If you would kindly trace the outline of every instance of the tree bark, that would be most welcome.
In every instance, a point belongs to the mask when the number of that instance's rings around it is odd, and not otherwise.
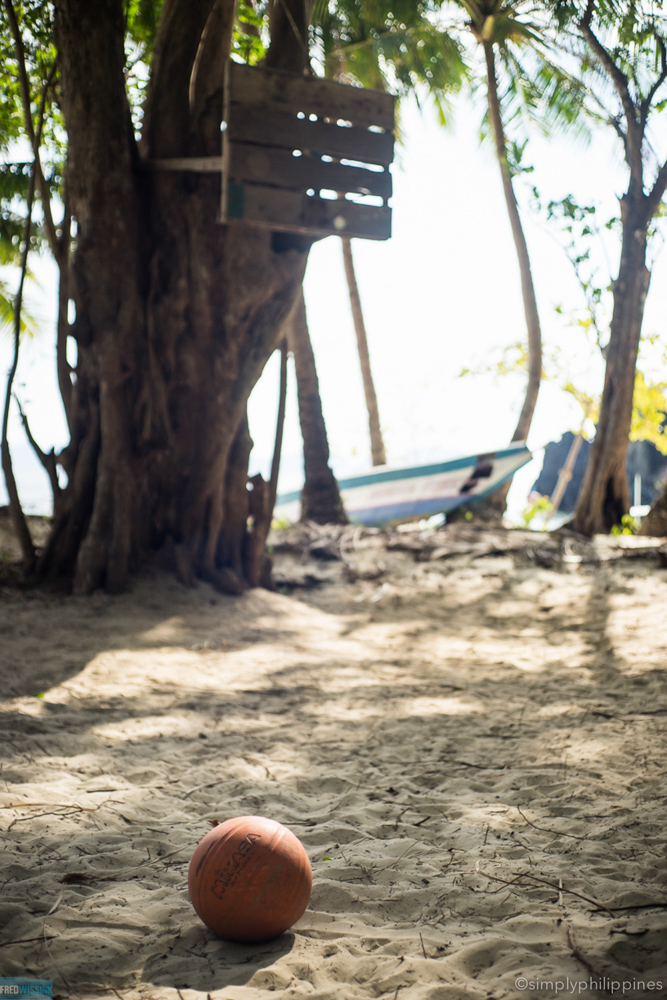
[[[308,328],[305,303],[302,289],[297,301],[288,329],[288,343],[294,358],[297,386],[300,426],[303,440],[305,481],[301,497],[301,519],[314,521],[319,524],[334,523],[345,524],[347,520],[337,482],[329,465],[329,445],[322,407],[314,355]]]
[[[371,369],[367,337],[354,265],[350,238],[342,237],[342,243],[344,263],[358,348],[362,378],[368,414],[372,461],[372,466],[386,465],[386,453],[380,425],[378,405]]]
[[[498,91],[493,41],[482,40],[487,74],[487,100],[489,115],[506,206],[518,261],[527,334],[528,379],[521,411],[511,441],[526,441],[528,436],[537,401],[542,375],[542,342],[541,329],[534,285],[528,250],[507,156],[507,146]],[[481,503],[488,518],[495,512],[499,520],[503,517],[512,480],[511,478]]]
[[[483,19],[476,29],[475,34],[483,49],[485,59],[487,79],[487,104],[491,128],[507,211],[518,261],[527,334],[528,379],[521,411],[511,441],[527,441],[535,409],[542,377],[542,335],[529,254],[507,156],[507,145],[498,90],[494,46],[493,41],[484,36]],[[500,521],[505,513],[511,478],[486,498],[474,505],[474,516],[483,521]],[[469,510],[466,506],[455,511],[448,517],[448,521],[457,521],[467,516]]]
[[[667,536],[667,486],[656,499],[647,515],[643,518],[639,534],[660,537]]]
[[[184,583],[204,577],[223,590],[239,592],[247,582],[244,545],[247,517],[247,434],[243,425],[247,397],[281,336],[303,278],[308,248],[277,251],[269,231],[219,224],[220,177],[158,170],[151,166],[152,158],[219,154],[224,63],[209,58],[210,47],[229,39],[233,0],[166,0],[159,26],[144,116],[140,156],[124,91],[123,0],[55,0],[64,117],[69,139],[67,186],[77,233],[69,286],[76,305],[76,323],[67,332],[77,340],[78,362],[69,408],[72,439],[67,456],[70,479],[40,569],[47,576],[69,576],[77,593],[103,586],[115,593],[152,552],[169,544]],[[304,10],[303,0],[285,0],[276,16],[276,31],[283,32],[287,14]],[[293,44],[294,69],[303,69],[303,47]],[[246,516],[235,516],[246,502]]]
[[[664,59],[664,46],[662,65],[646,98],[634,104],[627,77],[617,66],[611,53],[604,48],[591,27],[596,4],[589,2],[579,28],[598,65],[618,94],[625,118],[625,133],[618,122],[616,127],[623,140],[624,154],[629,170],[628,190],[621,200],[622,244],[618,277],[613,286],[613,308],[609,342],[606,351],[605,381],[596,434],[590,453],[574,516],[573,527],[582,534],[590,535],[611,530],[629,510],[630,500],[625,471],[631,424],[636,365],[646,296],[649,288],[650,274],[645,264],[649,224],[660,206],[667,184],[667,160],[659,169],[651,189],[645,194],[644,159],[645,133],[653,99],[667,77],[667,64]]]
[[[518,260],[527,333],[528,359],[528,381],[522,409],[511,441],[525,441],[528,436],[538,396],[542,375],[542,340],[540,323],[529,255],[508,161],[506,141],[498,93],[493,42],[484,41],[483,46],[487,72],[487,86],[488,108],[507,210]],[[506,493],[509,488],[509,482],[504,488]]]
[[[630,498],[625,469],[629,444],[636,366],[645,300],[649,286],[650,274],[646,267],[647,224],[643,194],[633,200],[627,195],[622,201],[623,238],[619,274],[613,288],[613,311],[606,360],[605,380],[596,435],[591,448],[573,519],[573,529],[587,536],[611,530],[629,510]]]

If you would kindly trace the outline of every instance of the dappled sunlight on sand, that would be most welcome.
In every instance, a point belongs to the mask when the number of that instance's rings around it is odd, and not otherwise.
[[[81,600],[3,594],[12,610],[3,633],[5,757],[0,788],[0,820],[3,824],[5,974],[55,978],[60,996],[118,995],[129,1000],[264,1000],[278,995],[303,1000],[481,1000],[514,996],[516,975],[587,981],[588,965],[622,979],[641,969],[660,973],[667,949],[664,838],[665,701],[667,577],[646,564],[562,563],[551,569],[536,565],[523,553],[419,562],[408,552],[390,551],[373,535],[365,578],[364,551],[356,551],[357,580],[333,564],[320,587],[223,599],[204,585],[190,592],[161,577],[146,576],[126,597]],[[310,906],[292,933],[257,947],[230,945],[214,938],[197,919],[186,895],[187,866],[195,845],[216,821],[252,812],[272,816],[291,827],[307,848],[316,877]]]

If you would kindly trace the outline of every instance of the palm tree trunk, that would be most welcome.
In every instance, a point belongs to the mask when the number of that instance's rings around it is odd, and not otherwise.
[[[355,271],[350,238],[342,237],[343,255],[352,313],[357,340],[361,371],[368,414],[371,445],[372,466],[386,465],[386,454],[380,424],[377,400],[371,369],[367,337]]]
[[[505,199],[518,261],[527,331],[528,381],[522,407],[511,441],[525,441],[528,436],[537,400],[542,374],[542,343],[540,323],[528,251],[507,157],[506,141],[498,92],[493,41],[482,40],[487,72],[487,96],[488,110]],[[507,495],[512,482],[511,478],[484,502],[487,516],[494,512],[501,518],[506,508]]]
[[[304,297],[302,289],[288,327],[288,345],[294,357],[297,386],[300,425],[303,439],[305,480],[301,498],[301,518],[321,524],[334,523],[345,524],[347,520],[336,479],[329,465],[329,445],[322,407],[314,355],[308,328]]]
[[[540,323],[528,250],[513,185],[507,157],[506,141],[498,93],[493,42],[483,41],[483,46],[486,64],[488,109],[501,175],[503,189],[518,260],[528,338],[528,383],[522,408],[512,441],[525,441],[528,435],[537,400],[542,374],[542,343]]]

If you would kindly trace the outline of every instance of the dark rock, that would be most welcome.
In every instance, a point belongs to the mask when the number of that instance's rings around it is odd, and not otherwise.
[[[667,457],[661,454],[650,442],[640,441],[630,443],[626,468],[630,496],[634,503],[634,479],[636,472],[641,476],[641,504],[651,504],[659,494],[667,477]],[[560,470],[564,465],[574,438],[573,432],[568,432],[557,442],[551,442],[546,447],[542,469],[537,479],[533,485],[531,490],[549,497],[555,489]],[[565,513],[574,512],[591,445],[583,440],[573,472],[560,505],[560,510]]]

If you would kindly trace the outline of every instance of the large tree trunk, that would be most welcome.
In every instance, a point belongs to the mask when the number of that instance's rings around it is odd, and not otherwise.
[[[372,466],[386,465],[386,453],[380,425],[378,405],[371,369],[368,344],[360,297],[355,271],[350,238],[342,237],[342,243],[345,271],[348,287],[352,313],[358,348],[362,378],[368,414],[372,461]]]
[[[303,439],[305,479],[301,497],[301,518],[321,524],[334,523],[345,524],[347,520],[336,479],[329,465],[329,447],[321,400],[313,350],[309,333],[303,289],[297,301],[288,330],[288,343],[294,358],[297,386],[300,426]]]
[[[614,305],[606,361],[605,381],[596,435],[590,451],[583,482],[577,502],[573,524],[575,530],[588,536],[608,531],[620,522],[631,506],[626,474],[626,464],[631,424],[636,365],[645,301],[649,286],[650,274],[646,267],[647,222],[644,195],[635,200],[626,195],[622,201],[623,239],[619,274],[613,288]]]
[[[219,155],[224,51],[228,51],[234,12],[233,0],[166,0],[157,37],[144,116],[141,151],[137,148],[124,87],[123,0],[56,0],[56,14],[64,113],[69,139],[67,181],[78,236],[71,288],[77,316],[69,334],[77,340],[78,362],[70,407],[71,443],[66,456],[69,483],[41,567],[43,574],[72,577],[75,591],[86,592],[101,585],[118,592],[148,553],[169,543],[182,579],[206,578],[228,591],[240,589],[245,567],[239,561],[247,519],[245,475],[227,476],[228,459],[252,388],[279,339],[301,285],[307,254],[303,248],[280,252],[270,232],[218,224],[221,179],[215,175],[153,170],[152,159]],[[287,0],[273,18],[278,45],[268,63],[301,70],[305,64],[304,47],[293,26],[305,31],[303,0]],[[236,447],[235,471],[244,449]],[[238,509],[236,520],[224,512]]]

